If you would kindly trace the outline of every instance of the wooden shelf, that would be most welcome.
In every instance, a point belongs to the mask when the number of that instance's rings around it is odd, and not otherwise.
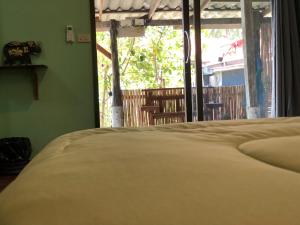
[[[0,73],[1,71],[10,70],[27,70],[31,72],[33,85],[33,91],[34,99],[37,100],[39,99],[39,90],[38,75],[37,71],[40,70],[46,70],[48,67],[45,65],[1,65],[0,68]]]

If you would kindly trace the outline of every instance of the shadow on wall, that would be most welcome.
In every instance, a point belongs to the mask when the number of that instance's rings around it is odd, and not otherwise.
[[[1,106],[0,109],[0,113],[24,112],[28,111],[34,100],[34,88],[35,86],[33,82],[33,75],[28,71],[24,71],[6,70],[4,71],[0,71],[0,102]],[[39,83],[43,79],[45,71],[38,74],[39,79]]]

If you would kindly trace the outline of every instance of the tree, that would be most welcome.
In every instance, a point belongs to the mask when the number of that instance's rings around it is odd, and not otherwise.
[[[134,89],[157,88],[183,86],[183,77],[182,73],[183,69],[182,60],[182,45],[181,32],[170,27],[148,27],[146,31],[145,37],[135,38],[118,38],[119,58],[120,65],[121,85],[121,89]],[[100,93],[100,104],[101,126],[106,126],[110,124],[109,99],[109,93],[111,89],[111,76],[112,78],[111,61],[101,54],[98,54],[98,70]],[[108,32],[104,32],[100,33],[97,33],[97,42],[99,43],[107,49],[110,49],[110,38]]]

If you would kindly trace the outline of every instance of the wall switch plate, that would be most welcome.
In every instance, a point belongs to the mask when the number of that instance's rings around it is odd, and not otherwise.
[[[78,41],[77,39],[78,43],[90,43],[91,41],[91,35],[86,33],[87,34],[78,34]]]

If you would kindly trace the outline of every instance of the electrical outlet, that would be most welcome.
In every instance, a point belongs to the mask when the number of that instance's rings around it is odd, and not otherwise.
[[[77,39],[78,43],[90,43],[91,41],[91,35],[89,34],[78,34],[78,41]]]

